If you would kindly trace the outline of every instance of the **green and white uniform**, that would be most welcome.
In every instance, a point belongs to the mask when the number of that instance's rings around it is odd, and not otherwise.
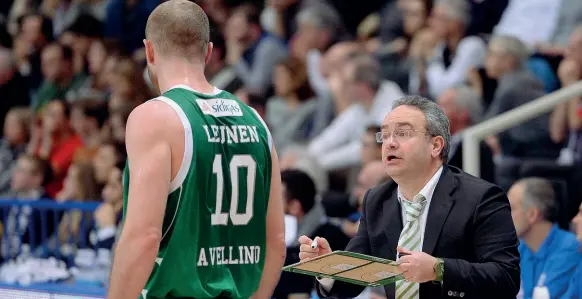
[[[212,94],[203,94],[181,85],[173,88],[154,100],[164,101],[175,110],[184,126],[185,134],[184,156],[178,173],[172,181],[163,223],[163,235],[155,265],[141,296],[145,299],[164,298],[249,298],[258,288],[264,264],[266,237],[266,218],[271,179],[271,154],[272,140],[267,127],[255,110],[247,106],[230,93],[218,89]],[[129,165],[124,171],[124,218],[128,200],[129,170]]]

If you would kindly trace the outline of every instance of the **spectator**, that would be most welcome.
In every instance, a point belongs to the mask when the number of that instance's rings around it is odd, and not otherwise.
[[[569,102],[565,102],[556,106],[550,117],[550,132],[552,140],[557,143],[568,141],[568,147],[562,151],[560,163],[571,164],[582,160],[582,137],[580,129],[582,128],[582,118],[580,117],[579,110],[581,106],[581,97],[574,97]],[[566,87],[576,83],[582,78],[582,25],[573,30],[568,47],[566,48],[564,60],[560,64],[558,75],[562,86]]]
[[[41,66],[41,54],[45,46],[53,41],[53,30],[52,21],[47,17],[37,13],[23,15],[19,20],[19,28],[13,46],[13,54],[18,69],[23,77],[28,79],[30,88],[34,90],[38,89],[43,80],[43,74]]]
[[[33,101],[33,109],[38,112],[42,110],[46,106],[48,102],[54,99],[65,99],[66,93],[79,88],[85,79],[84,74],[74,74],[73,69],[73,52],[69,47],[54,43],[44,48],[42,55],[42,70],[44,77],[43,83]]]
[[[13,169],[17,163],[16,159],[25,151],[26,145],[30,137],[29,124],[31,120],[31,116],[30,111],[25,108],[13,108],[8,112],[3,129],[3,137],[0,141],[0,194],[6,193],[9,189],[13,174]]]
[[[402,92],[396,84],[390,81],[382,81],[377,63],[372,57],[366,55],[357,57],[349,61],[343,68],[341,72],[330,79],[330,84],[333,91],[336,109],[338,115],[328,127],[319,135],[313,139],[309,145],[309,152],[318,162],[321,167],[327,171],[357,166],[360,162],[361,138],[367,126],[373,124],[380,125],[387,112],[391,110],[392,101],[402,96]]]
[[[243,82],[246,88],[251,92],[265,95],[270,85],[274,66],[287,57],[286,49],[280,40],[264,32],[260,27],[259,12],[255,7],[250,4],[245,4],[236,8],[228,20],[225,35],[227,51],[226,59],[227,63],[234,66],[238,76]]]
[[[436,3],[431,14],[430,21],[430,26],[438,41],[434,48],[427,47],[423,52],[424,60],[420,62],[426,64],[426,82],[428,86],[429,93],[432,98],[436,98],[446,89],[462,83],[465,79],[467,72],[473,67],[478,66],[483,63],[486,52],[486,46],[484,42],[481,38],[474,36],[466,36],[470,15],[468,4],[465,0],[444,0]]]
[[[86,73],[87,69],[87,55],[93,42],[97,40],[103,36],[103,30],[101,22],[91,15],[89,14],[80,14],[77,18],[70,26],[70,27],[66,30],[72,34],[72,45],[70,45],[73,51],[73,69],[75,74]]]
[[[111,89],[110,107],[116,104],[121,105],[124,103],[129,103],[136,106],[154,97],[144,79],[141,70],[134,60],[130,58],[122,58],[117,61],[115,57],[111,57],[111,59],[108,59],[108,63],[115,63],[112,69],[112,73],[107,75],[109,84]],[[115,100],[121,100],[120,103],[111,103]]]
[[[122,169],[118,167],[114,167],[110,172],[107,183],[104,187],[102,193],[102,197],[104,202],[99,205],[93,216],[95,223],[94,231],[96,234],[96,238],[92,239],[92,243],[97,249],[97,257],[99,262],[103,264],[109,265],[111,260],[111,251],[113,248],[115,236],[118,231],[122,215],[123,205]]]
[[[304,63],[295,59],[290,59],[275,66],[275,72],[274,83],[276,96],[267,101],[266,113],[266,121],[269,125],[273,138],[274,144],[278,150],[282,150],[291,143],[304,143],[308,134],[308,127],[316,106],[316,102],[313,98],[313,93],[307,81],[307,75]]]
[[[82,146],[82,142],[79,136],[74,133],[70,126],[70,110],[66,103],[58,100],[55,100],[48,103],[42,118],[42,123],[40,127],[34,127],[31,134],[31,141],[28,145],[27,150],[29,154],[36,154],[42,159],[48,160],[54,175],[53,179],[46,186],[46,191],[51,198],[54,198],[61,189],[68,169],[72,163],[76,150]]]
[[[9,110],[13,107],[18,106],[28,106],[30,102],[28,91],[28,82],[17,72],[14,58],[8,49],[0,48],[0,94],[2,99],[0,102],[0,129],[4,123],[4,119]]]
[[[552,185],[549,181],[539,178],[527,178],[516,182],[511,188],[508,194],[511,206],[513,220],[515,224],[517,234],[520,239],[519,251],[521,258],[521,270],[522,290],[526,299],[532,298],[533,290],[540,282],[547,287],[552,298],[563,298],[576,267],[581,263],[581,256],[578,251],[580,246],[575,235],[559,228],[557,224],[553,223],[554,212],[557,204],[555,199]]]
[[[88,65],[88,76],[78,90],[69,91],[66,96],[66,100],[69,102],[73,102],[78,98],[92,99],[106,101],[109,91],[109,82],[108,77],[113,72],[114,66],[122,52],[119,45],[116,41],[106,40],[96,40],[91,43],[87,57]]]
[[[4,219],[4,230],[1,251],[1,255],[4,260],[15,257],[19,254],[23,244],[27,244],[34,249],[44,240],[41,231],[52,232],[54,228],[53,223],[52,213],[45,213],[37,209],[33,210],[25,207],[14,207],[2,212],[7,213]],[[42,186],[49,173],[48,171],[49,167],[46,162],[34,156],[23,154],[18,158],[14,172],[12,177],[10,191],[0,195],[1,199],[35,201],[47,196]],[[42,212],[46,217],[41,217]]]
[[[530,1],[510,0],[508,5],[503,13],[499,22],[493,31],[493,35],[514,36],[519,37],[528,48],[532,48],[537,44],[544,44],[549,42],[559,16],[560,5],[563,1],[546,0]]]
[[[296,17],[297,14],[301,8],[302,4],[302,0],[268,0],[267,5],[261,14],[261,24],[263,28],[283,40],[289,40],[297,30]]]
[[[540,83],[525,66],[529,54],[527,48],[518,38],[507,36],[496,36],[490,41],[486,65],[487,74],[491,77],[498,80],[498,86],[493,99],[483,119],[488,119],[532,101],[544,95],[543,87]],[[490,137],[486,140],[495,155],[522,158],[528,157],[551,158],[557,157],[556,145],[549,139],[549,115],[543,115],[532,120],[501,133],[496,137]]]
[[[325,51],[338,40],[340,35],[341,21],[340,17],[334,9],[325,5],[313,5],[301,9],[297,15],[297,29],[290,42],[291,56],[306,62],[308,53],[311,49],[320,53]]]
[[[60,254],[65,261],[71,264],[74,252],[72,246],[78,246],[83,247],[88,243],[89,233],[88,229],[92,219],[90,213],[77,210],[71,210],[65,212],[59,222],[57,235],[49,240],[48,251],[53,254]],[[69,167],[62,190],[55,196],[56,202],[70,202],[68,201],[81,202],[94,201],[99,199],[99,191],[94,172],[93,165],[84,163],[76,163]]]
[[[445,90],[437,100],[443,111],[448,118],[450,123],[451,141],[448,164],[463,169],[463,131],[467,128],[479,122],[483,115],[483,107],[478,93],[467,87],[458,87]],[[479,159],[480,165],[480,178],[495,183],[495,169],[492,152],[485,142],[480,142],[480,155]]]
[[[366,165],[372,162],[377,161],[381,161],[382,157],[381,148],[381,143],[377,142],[376,135],[381,130],[380,126],[372,125],[367,127],[364,135],[362,138],[362,143],[361,156],[360,160],[362,165]]]
[[[116,39],[120,41],[128,52],[132,53],[143,46],[143,39],[145,39],[145,28],[148,17],[154,9],[160,2],[160,0],[109,0],[104,21],[104,34],[106,38]]]
[[[133,108],[134,107],[130,105],[126,105],[117,110],[111,111],[109,119],[108,129],[111,130],[104,136],[107,136],[116,143],[124,144],[125,142],[126,123]]]
[[[95,155],[101,143],[101,130],[108,116],[106,104],[100,101],[82,100],[73,103],[71,110],[71,126],[77,135],[81,138],[83,145],[76,151],[74,159],[77,162],[90,162]]]
[[[106,184],[112,169],[117,165],[124,162],[126,158],[125,145],[112,142],[106,142],[101,144],[92,162],[93,164],[95,175],[95,179],[98,184],[102,186]]]

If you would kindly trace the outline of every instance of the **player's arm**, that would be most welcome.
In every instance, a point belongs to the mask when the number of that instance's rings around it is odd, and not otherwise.
[[[162,237],[162,225],[171,178],[171,154],[169,141],[164,132],[171,121],[173,112],[169,106],[161,102],[151,101],[138,107],[131,114],[127,122],[126,141],[130,173],[128,201],[124,225],[119,241],[116,247],[110,280],[110,286],[107,299],[119,299],[138,298],[153,268],[159,248],[159,243]]]
[[[281,177],[277,153],[273,146],[272,155],[272,164],[271,187],[269,200],[266,219],[267,224],[266,231],[266,254],[265,261],[259,288],[252,298],[255,299],[265,299],[271,297],[280,277],[281,271],[285,261],[286,252],[285,235],[284,215],[282,199]]]

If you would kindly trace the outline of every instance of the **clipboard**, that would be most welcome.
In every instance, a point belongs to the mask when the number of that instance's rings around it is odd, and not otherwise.
[[[369,287],[375,287],[387,285],[404,279],[403,273],[397,269],[398,263],[394,261],[357,253],[345,251],[334,251],[334,252],[305,261],[283,267],[283,271],[296,273],[319,277],[323,277]]]

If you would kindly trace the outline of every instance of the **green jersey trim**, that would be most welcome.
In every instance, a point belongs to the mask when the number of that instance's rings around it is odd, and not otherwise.
[[[266,131],[268,136],[268,141],[269,151],[272,152],[273,144],[272,136],[268,127],[264,121],[258,113],[254,108],[249,106],[249,107],[254,113],[258,119],[262,124]]]
[[[176,176],[170,183],[170,194],[178,189],[183,183],[189,171],[193,155],[193,147],[194,145],[191,125],[185,113],[179,105],[172,100],[163,96],[161,96],[154,99],[165,103],[169,105],[178,115],[183,126],[184,130],[184,136],[185,140],[184,147],[183,158],[180,167]]]
[[[200,92],[186,85],[182,84],[178,85],[176,85],[167,90],[168,91],[179,88],[191,91],[199,94],[206,95],[215,96],[224,91],[216,87],[214,87],[214,89],[212,93],[206,93]]]

